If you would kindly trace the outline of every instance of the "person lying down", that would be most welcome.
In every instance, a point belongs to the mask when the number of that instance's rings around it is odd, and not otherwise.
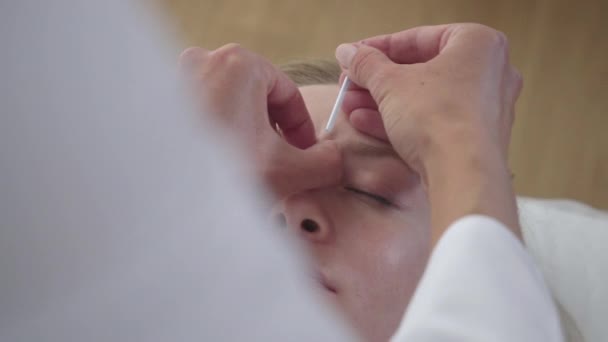
[[[191,47],[180,55],[180,65],[193,82],[195,99],[201,104],[201,114],[214,116],[231,132],[246,154],[242,155],[274,197],[270,218],[290,233],[301,238],[312,260],[319,292],[338,310],[364,341],[441,340],[457,337],[466,340],[486,340],[492,336],[499,340],[561,340],[555,309],[540,276],[529,261],[524,268],[510,267],[509,263],[529,258],[520,246],[521,232],[506,159],[512,121],[512,108],[522,86],[518,74],[508,62],[499,34],[476,24],[417,28],[392,35],[374,37],[358,45],[342,44],[335,54],[341,65],[296,63],[283,66],[282,73],[262,57],[233,43],[212,51]],[[436,268],[441,243],[463,219],[469,227],[469,219],[484,219],[483,229],[471,231],[472,251],[486,251],[453,267]],[[432,59],[409,45],[425,32],[443,32],[451,27],[470,33],[476,39],[453,38],[463,53]],[[464,74],[472,78],[470,90],[453,87],[462,79],[451,79],[452,72],[442,72],[442,80],[434,83],[424,67],[417,68],[416,61],[450,69],[455,61],[468,64],[472,58],[459,59],[468,53],[478,51],[480,46],[495,52],[478,56],[488,63],[471,65],[472,69],[488,67],[498,73]],[[329,133],[323,130],[338,94],[338,80],[345,71],[355,86],[348,94],[334,127]],[[478,75],[504,75],[493,80],[498,101],[488,101],[486,81]],[[446,260],[465,260],[462,246],[455,242]],[[513,254],[492,254],[506,245],[514,246]],[[481,238],[492,231],[502,236],[496,240]],[[410,84],[413,72],[420,72],[418,81]],[[485,46],[477,38],[490,38]],[[465,126],[445,124],[457,120]],[[511,270],[528,270],[506,276]],[[433,39],[430,46],[444,39]]]
[[[386,340],[398,325],[423,272],[431,250],[429,241],[430,211],[427,195],[419,179],[402,161],[390,145],[360,133],[341,114],[331,135],[344,146],[349,185],[343,189],[322,189],[284,199],[275,214],[286,228],[299,230],[317,264],[324,278],[330,300],[370,341]],[[339,64],[331,60],[311,59],[290,62],[279,66],[299,87],[320,138],[325,137],[323,130],[338,94],[341,71]],[[570,314],[564,310],[559,301],[555,299],[566,339],[570,342],[583,341],[581,334]]]
[[[347,121],[345,115],[340,115],[330,136],[342,147],[345,172],[345,186],[316,189],[284,198],[275,209],[275,215],[285,228],[299,232],[315,261],[323,283],[327,288],[326,295],[368,341],[386,341],[396,330],[411,297],[423,272],[430,253],[430,217],[428,200],[420,179],[403,162],[390,145],[358,132]],[[323,130],[339,91],[338,83],[341,71],[337,64],[328,61],[289,63],[281,68],[298,85],[318,133],[319,139],[328,139]]]
[[[43,36],[17,25],[33,20],[7,20],[17,29],[7,30],[9,51],[19,51],[25,36],[38,53],[20,56],[0,65],[13,92],[1,93],[4,112],[19,115],[0,115],[2,182],[7,188],[1,199],[0,272],[8,277],[2,283],[0,341],[353,341],[308,295],[311,289],[297,286],[305,277],[293,277],[300,269],[290,262],[287,250],[264,254],[280,244],[273,244],[254,207],[248,184],[231,172],[236,166],[221,158],[224,151],[210,130],[194,131],[182,98],[175,95],[174,73],[153,37],[155,21],[147,21],[123,0],[100,9],[83,7],[77,25],[60,15],[47,15],[47,11],[24,11],[18,6],[0,14],[10,19],[31,15],[35,22],[54,23]],[[285,162],[320,153],[311,161],[323,166],[273,179],[276,204],[272,214],[287,230],[301,236],[316,261],[316,289],[344,313],[364,340],[421,341],[561,341],[555,312],[543,283],[518,240],[518,224],[486,206],[449,216],[438,225],[434,197],[388,144],[357,132],[342,120],[330,135],[318,134],[318,144],[311,144],[309,120],[288,122],[303,112],[300,92],[292,82],[266,88],[283,77],[241,49],[228,48],[219,64],[207,63],[206,53],[196,53],[197,76],[205,75],[203,86],[211,86],[210,107],[203,115],[218,114],[242,137],[265,130],[253,144],[244,145],[257,158],[276,158],[275,148],[289,148],[267,122],[276,105],[290,115],[275,118],[286,140],[302,149],[283,155]],[[467,24],[420,29],[431,33],[468,32],[480,49],[469,49],[470,39],[449,39],[463,51],[482,52],[474,57],[506,55],[500,34],[484,26]],[[317,128],[323,125],[337,88],[333,85],[301,87]],[[513,76],[500,59],[465,58],[484,70],[498,70],[498,75]],[[74,63],[74,50],[90,57],[85,63]],[[100,78],[89,70],[91,63],[111,77]],[[399,34],[405,44],[417,29]],[[127,56],[131,62],[116,70],[116,62]],[[331,140],[344,159],[327,149]],[[509,176],[504,173],[491,178],[498,182]],[[517,91],[517,76],[509,83]],[[266,169],[267,175],[277,176],[276,170]],[[455,248],[469,242],[474,248]],[[58,43],[49,48],[48,36]],[[408,317],[398,325],[407,307]],[[433,136],[441,144],[445,135]],[[276,78],[264,78],[266,70]],[[65,84],[51,89],[48,84]],[[394,150],[411,144],[394,145]]]

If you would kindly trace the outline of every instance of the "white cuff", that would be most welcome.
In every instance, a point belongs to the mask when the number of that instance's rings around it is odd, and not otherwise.
[[[434,249],[425,272],[411,301],[401,325],[390,341],[563,341],[557,312],[540,273],[521,243],[503,224],[490,217],[478,215],[470,215],[457,220],[446,231]]]

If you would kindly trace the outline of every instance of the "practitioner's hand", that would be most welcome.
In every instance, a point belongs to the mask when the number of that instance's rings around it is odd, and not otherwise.
[[[348,92],[343,106],[355,128],[380,139],[387,139],[406,163],[420,174],[428,187],[433,213],[434,225],[444,227],[460,216],[477,213],[493,216],[512,228],[519,236],[519,227],[507,162],[507,155],[514,114],[514,105],[522,87],[521,76],[509,62],[507,40],[502,33],[478,24],[455,24],[449,25],[416,28],[393,34],[370,38],[358,43],[340,45],[336,55],[345,72],[357,86]]]
[[[339,182],[342,170],[340,152],[332,142],[317,143],[314,127],[297,86],[284,74],[265,59],[235,44],[230,44],[213,51],[208,51],[201,48],[189,48],[180,55],[180,66],[194,82],[196,94],[200,101],[202,112],[215,118],[222,122],[232,131],[250,156],[256,172],[278,198],[296,192],[328,185]]]

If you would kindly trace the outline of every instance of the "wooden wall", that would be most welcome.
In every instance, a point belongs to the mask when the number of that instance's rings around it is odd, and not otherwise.
[[[525,83],[518,107],[510,158],[518,194],[542,197],[564,197],[576,199],[601,208],[608,208],[608,0],[569,1],[561,0],[338,0],[249,0],[157,0],[174,20],[183,35],[182,46],[193,45],[215,48],[229,42],[237,42],[279,63],[302,57],[332,57],[337,44],[383,33],[388,33],[419,25],[472,21],[490,25],[506,33],[510,39],[513,63],[522,71]]]

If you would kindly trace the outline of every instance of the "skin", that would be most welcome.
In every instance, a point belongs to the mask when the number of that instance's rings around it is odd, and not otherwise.
[[[326,122],[338,92],[338,85],[312,85],[300,89],[318,133],[319,141],[334,140],[342,153],[344,173],[341,183],[286,196],[275,208],[275,215],[284,216],[286,226],[304,240],[325,286],[323,290],[366,341],[387,341],[398,326],[406,307],[422,274],[430,251],[429,208],[427,197],[419,177],[402,161],[389,144],[362,134],[352,127],[343,112],[331,134],[324,134],[321,129]],[[306,219],[314,222],[317,227],[313,231],[304,223]]]
[[[233,139],[239,143],[248,159],[251,170],[276,198],[281,198],[286,195],[339,182],[342,170],[340,154],[334,143],[330,141],[318,142],[312,121],[307,111],[298,87],[284,74],[264,58],[235,44],[229,44],[211,52],[199,47],[187,48],[180,56],[179,63],[182,71],[193,87],[194,97],[198,102],[203,115],[215,120],[226,128],[226,132],[233,133]]]
[[[452,222],[466,215],[482,214],[499,220],[516,235],[520,234],[514,195],[506,157],[514,114],[513,109],[522,85],[521,77],[509,62],[508,44],[502,33],[479,24],[451,24],[416,28],[339,46],[336,55],[345,73],[355,84],[346,96],[343,117],[332,134],[322,135],[317,131],[325,122],[337,93],[337,86],[299,88],[266,59],[233,44],[212,51],[196,48],[187,49],[180,58],[180,65],[193,80],[195,93],[203,108],[202,114],[217,119],[240,140],[254,172],[279,201],[276,212],[291,230],[305,238],[318,265],[319,277],[328,295],[342,310],[366,340],[387,340],[394,331],[422,273],[429,253]],[[388,152],[370,153],[372,146]]]
[[[514,193],[507,161],[515,104],[523,84],[521,76],[510,62],[508,41],[503,33],[479,24],[451,24],[435,26],[423,26],[392,34],[373,37],[351,44],[341,44],[336,51],[336,56],[344,71],[356,85],[346,96],[344,108],[353,126],[365,133],[390,142],[401,158],[421,176],[429,194],[429,200],[433,209],[431,217],[432,242],[434,246],[452,222],[465,215],[482,214],[499,220],[517,236],[521,238]]]

